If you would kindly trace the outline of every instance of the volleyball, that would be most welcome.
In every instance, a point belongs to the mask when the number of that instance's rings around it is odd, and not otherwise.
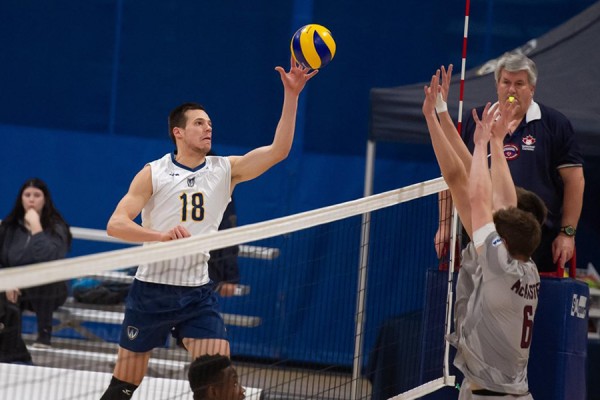
[[[295,61],[307,68],[318,69],[325,67],[334,57],[336,50],[336,44],[330,31],[323,26],[316,24],[309,24],[302,27],[296,31],[292,38],[290,46],[292,55]]]

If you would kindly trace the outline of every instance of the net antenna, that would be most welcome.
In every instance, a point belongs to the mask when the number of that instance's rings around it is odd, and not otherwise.
[[[450,334],[452,323],[453,287],[453,278],[455,261],[457,256],[456,251],[458,235],[461,229],[460,221],[458,215],[456,207],[453,207],[449,248],[447,299],[446,306],[445,336]],[[434,392],[447,386],[455,387],[455,383],[456,376],[450,375],[449,364],[450,343],[445,340],[444,351],[443,376],[401,394],[393,397],[387,400],[405,400],[416,399]],[[466,61],[470,6],[470,0],[466,0],[465,9],[464,27],[461,66],[461,71],[458,112],[457,121],[457,131],[460,133],[462,129],[462,121],[464,94],[464,87],[466,71]]]

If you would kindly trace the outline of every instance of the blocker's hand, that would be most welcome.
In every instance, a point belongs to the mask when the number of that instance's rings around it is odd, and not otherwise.
[[[425,85],[424,88],[424,94],[425,96],[422,108],[422,112],[426,117],[435,115],[436,104],[437,100],[440,90],[439,84],[440,74],[439,68],[433,76],[432,74],[431,80],[429,86]]]
[[[312,70],[304,67],[299,64],[291,56],[290,61],[290,69],[287,73],[282,66],[278,66],[274,69],[279,72],[285,91],[298,96],[301,91],[302,91],[307,81],[317,74],[319,70]]]
[[[498,117],[497,106],[492,106],[490,102],[488,102],[485,107],[482,113],[482,118],[480,119],[475,109],[472,110],[472,115],[476,125],[474,136],[474,142],[486,144],[490,141],[493,121]]]
[[[441,88],[442,99],[446,102],[448,101],[448,97],[453,68],[453,64],[449,64],[447,71],[446,69],[442,64],[441,69],[441,84],[440,88]]]

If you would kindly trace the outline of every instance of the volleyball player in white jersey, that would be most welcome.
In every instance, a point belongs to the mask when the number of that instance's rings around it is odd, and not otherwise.
[[[251,151],[243,156],[217,157],[206,157],[211,147],[212,125],[209,116],[201,105],[194,103],[183,103],[169,114],[169,133],[176,146],[176,151],[146,165],[134,178],[127,193],[118,204],[108,223],[107,230],[109,235],[128,241],[149,243],[175,240],[202,233],[216,232],[233,190],[238,183],[254,179],[288,156],[293,140],[298,98],[305,85],[318,71],[307,70],[291,60],[290,70],[286,72],[282,67],[276,67],[283,84],[284,97],[281,115],[272,144]],[[101,400],[129,399],[144,377],[152,349],[165,344],[170,333],[185,345],[193,360],[204,354],[231,355],[223,320],[220,316],[217,298],[209,283],[208,268],[208,252],[196,256],[184,257],[139,267],[127,301],[117,361],[111,381]],[[142,212],[142,226],[138,225],[134,220]]]
[[[496,107],[486,106],[482,122],[477,119],[479,152],[472,161],[469,153],[464,153],[460,139],[448,114],[443,99],[447,94],[450,79],[442,67],[443,86],[439,87],[439,69],[426,89],[423,109],[438,162],[454,198],[458,200],[455,204],[467,233],[475,240],[464,250],[457,288],[457,303],[455,307],[455,319],[456,333],[449,339],[458,348],[455,364],[465,375],[459,399],[529,398],[526,371],[539,283],[539,276],[530,256],[539,243],[540,223],[531,213],[516,208],[517,197],[501,146],[501,135],[492,135],[492,131],[506,132],[505,119]],[[534,200],[532,210],[543,219],[544,210],[543,203],[533,193],[523,197],[524,191],[520,191],[519,199]],[[492,165],[490,178],[487,161],[487,145],[491,138]],[[504,114],[511,113],[511,105],[500,105]],[[467,170],[471,170],[471,186],[467,182]],[[497,211],[492,213],[492,203]]]

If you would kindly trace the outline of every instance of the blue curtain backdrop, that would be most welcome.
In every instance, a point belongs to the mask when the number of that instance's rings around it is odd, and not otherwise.
[[[49,183],[57,205],[72,226],[101,229],[137,171],[146,163],[173,149],[167,134],[167,115],[171,108],[184,101],[198,101],[206,106],[214,124],[214,148],[220,155],[241,154],[257,146],[270,143],[280,114],[283,90],[275,65],[289,66],[289,39],[300,23],[313,22],[329,27],[339,47],[335,59],[310,82],[302,95],[298,147],[286,161],[251,183],[241,185],[235,192],[239,224],[253,223],[362,197],[369,104],[368,94],[371,87],[397,86],[426,80],[440,64],[460,65],[465,3],[441,1],[362,1],[316,0],[309,3],[262,0],[252,1],[179,1],[102,0],[50,2],[23,0],[0,3],[0,141],[3,151],[1,177],[0,218],[8,214],[20,185],[28,177],[39,176]],[[586,8],[592,1],[558,0],[517,5],[509,0],[472,1],[467,67],[475,66],[551,29]],[[379,147],[375,173],[375,193],[440,176],[430,146],[388,144]],[[354,280],[340,300],[349,316],[341,323],[353,330]],[[76,241],[71,256],[107,250],[116,246]],[[292,293],[285,304],[288,310],[298,309],[307,299],[308,293]],[[302,358],[297,349],[304,345],[301,340],[282,345],[291,360]],[[278,295],[289,294],[293,281],[286,276],[277,276]],[[350,364],[328,356],[336,348],[318,350],[323,362]],[[248,269],[243,279],[258,282],[263,270]],[[303,320],[293,315],[281,323],[301,327]],[[394,265],[390,265],[373,280],[394,275]],[[387,315],[374,315],[368,322],[376,327]],[[421,227],[427,237],[433,238],[433,227]],[[372,296],[370,308],[386,298]],[[307,241],[306,253],[314,250],[317,243]],[[413,307],[398,303],[395,311]],[[366,346],[373,345],[374,335],[366,339]],[[325,316],[315,326],[326,326]],[[268,356],[283,355],[281,348]],[[325,306],[328,299],[317,297]],[[252,342],[245,351],[252,353]]]

